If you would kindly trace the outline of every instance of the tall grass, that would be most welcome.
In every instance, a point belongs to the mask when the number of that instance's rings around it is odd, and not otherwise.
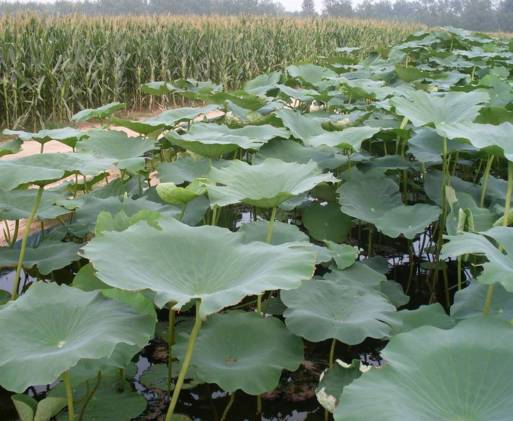
[[[366,54],[371,50],[382,50],[402,39],[419,26],[347,19],[319,19],[219,17],[148,16],[136,17],[86,17],[82,16],[40,17],[33,15],[0,17],[0,126],[35,126],[49,120],[65,119],[78,110],[87,107],[93,107],[113,101],[127,102],[130,108],[147,109],[150,100],[141,94],[140,84],[154,80],[170,80],[179,78],[209,79],[235,89],[244,81],[264,72],[282,68],[290,63],[317,62],[323,56],[331,55],[338,46],[362,46],[361,54]]]

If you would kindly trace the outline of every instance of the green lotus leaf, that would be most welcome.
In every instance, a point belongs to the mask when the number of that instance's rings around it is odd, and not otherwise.
[[[500,153],[504,155],[507,160],[513,160],[513,147],[511,144],[511,135],[513,132],[513,125],[508,122],[499,125],[485,124],[480,124],[465,122],[466,123],[440,124],[437,126],[438,132],[449,139],[468,139],[473,146],[478,149],[485,149]]]
[[[121,169],[129,169],[135,172],[143,168],[145,160],[142,156],[155,148],[154,142],[137,137],[129,137],[124,133],[119,131],[94,129],[87,132],[87,138],[80,141],[77,145],[76,151],[88,153],[96,157],[112,159],[116,161],[116,166]]]
[[[326,122],[328,118],[322,118],[312,114],[302,114],[299,112],[287,109],[283,109],[276,112],[277,117],[281,119],[285,127],[290,130],[294,138],[301,140],[308,144],[308,140],[316,136],[332,133],[326,130],[322,127],[322,123]]]
[[[294,290],[281,292],[281,298],[284,304],[288,307],[284,314],[287,327],[291,332],[313,342],[318,342],[329,339],[335,338],[349,345],[355,345],[361,343],[366,337],[377,338],[383,338],[389,336],[390,328],[387,322],[391,320],[389,313],[394,312],[395,308],[381,293],[374,289],[353,283],[336,282],[331,280],[315,280],[304,282],[301,287]]]
[[[373,223],[380,218],[389,210],[403,205],[398,185],[394,181],[389,178],[374,176],[367,176],[352,179],[342,184],[338,191],[340,195],[341,210],[344,213],[360,220]]]
[[[344,244],[338,244],[331,241],[325,241],[327,247],[332,253],[333,259],[335,262],[338,269],[342,270],[347,268],[354,264],[359,254],[358,248],[350,245]]]
[[[194,199],[206,193],[208,180],[206,179],[196,179],[185,187],[179,187],[172,183],[160,183],[156,188],[158,195],[164,202],[175,205],[185,205]]]
[[[161,216],[159,212],[148,210],[141,210],[129,217],[123,210],[114,215],[105,211],[100,212],[96,222],[95,235],[101,235],[106,231],[122,231],[135,224],[140,221],[144,221],[149,225],[157,229],[160,229],[158,222]]]
[[[489,317],[485,318],[478,317],[460,322],[456,327],[446,330],[425,326],[394,337],[382,352],[383,359],[388,362],[383,368],[370,371],[345,387],[334,415],[335,421],[378,420],[386,421],[407,420],[508,420],[513,410],[511,395],[513,381],[506,366],[512,360],[513,346],[513,332],[509,323]]]
[[[251,395],[258,395],[272,390],[278,385],[283,369],[293,371],[297,369],[303,360],[303,345],[301,339],[288,332],[282,322],[275,318],[263,318],[255,313],[234,311],[224,314],[214,315],[208,319],[198,336],[191,364],[197,376],[205,382],[218,384],[225,391],[232,393],[239,389]]]
[[[313,89],[295,88],[282,84],[277,84],[276,86],[280,93],[279,97],[283,98],[287,101],[294,100],[298,100],[304,102],[312,102],[316,98],[320,96],[319,92]]]
[[[499,283],[509,292],[513,292],[513,228],[509,227],[495,227],[479,234],[466,232],[455,236],[445,236],[450,241],[444,245],[442,251],[442,258],[454,257],[469,254],[473,254],[484,255],[489,261],[483,264],[483,272],[476,278],[480,283],[487,284]],[[499,246],[504,247],[505,253],[501,252],[490,239],[495,240]]]
[[[83,421],[100,421],[129,420],[137,418],[147,408],[147,403],[143,396],[132,390],[131,385],[125,381],[122,384],[115,372],[106,376],[102,374],[99,385],[84,411],[83,416]],[[92,388],[97,382],[97,378],[92,377],[87,381],[73,387],[73,395],[76,399],[75,408],[75,412],[76,418],[81,413],[83,405]],[[50,392],[52,396],[65,396],[64,388],[60,387]],[[57,421],[66,421],[68,418],[67,410],[57,417]]]
[[[352,364],[350,365],[337,360],[336,364],[322,373],[315,391],[318,402],[328,411],[332,413],[334,412],[344,388],[346,386],[361,375],[360,366],[361,364],[359,360],[353,360]]]
[[[41,400],[39,402],[27,395],[18,394],[11,397],[11,398],[20,418],[20,421],[49,421],[61,411],[66,405],[66,399],[62,398],[48,397]]]
[[[207,159],[194,159],[190,157],[183,157],[185,158],[180,158],[170,163],[162,163],[158,169],[159,179],[161,183],[175,183],[176,185],[180,185],[186,182],[190,182],[197,178],[205,177],[208,175],[213,164],[215,165],[218,162],[212,163]]]
[[[299,142],[292,140],[272,140],[262,147],[257,154],[255,164],[267,158],[275,158],[287,162],[296,162],[304,164],[310,161],[315,161],[321,169],[335,169],[346,163],[348,159],[337,150],[329,147],[315,147],[303,146]]]
[[[117,102],[113,102],[93,109],[85,109],[80,111],[72,116],[71,121],[83,122],[88,121],[92,119],[104,119],[110,116],[114,113],[118,111],[122,110],[126,108],[126,104]]]
[[[334,77],[338,75],[334,71],[324,67],[319,66],[312,64],[305,64],[303,65],[296,65],[288,66],[286,70],[289,75],[294,78],[298,78],[312,85],[316,85],[324,79],[330,77]]]
[[[312,161],[306,164],[288,163],[277,159],[269,158],[259,164],[251,165],[241,161],[234,161],[220,169],[213,168],[210,173],[209,178],[220,185],[214,186],[208,186],[208,193],[212,203],[221,206],[242,202],[247,204],[265,208],[273,208],[293,197],[309,191],[317,185],[323,182],[335,182],[339,181],[330,174],[323,174],[316,164]]]
[[[459,320],[475,317],[481,315],[485,304],[488,291],[488,286],[476,282],[472,282],[465,288],[456,292],[453,305],[450,310],[452,317]],[[513,294],[506,291],[502,285],[496,284],[494,290],[493,299],[488,315],[508,321],[513,320]]]
[[[418,161],[433,164],[437,164],[442,162],[443,149],[444,147],[443,137],[439,135],[435,129],[427,127],[425,127],[418,130],[408,141],[409,151]],[[448,152],[465,151],[471,151],[475,149],[472,146],[458,140],[454,139],[450,142],[448,142]]]
[[[87,154],[71,153],[47,153],[43,154],[37,154],[6,161],[0,161],[0,190],[11,190],[23,184],[31,183],[40,185],[44,185],[62,178],[66,175],[74,173],[79,173],[86,176],[96,175],[107,170],[112,167],[113,161],[109,159],[99,159]]]
[[[345,241],[351,229],[352,219],[347,215],[341,212],[339,206],[329,202],[325,205],[315,203],[305,208],[303,212],[303,221],[304,225],[311,237],[318,241],[329,240],[338,243]]]
[[[178,310],[193,299],[201,299],[201,313],[203,317],[216,312],[227,306],[235,304],[248,295],[254,295],[269,290],[296,288],[302,280],[309,279],[313,272],[314,256],[311,252],[292,248],[286,245],[274,246],[258,242],[243,244],[239,234],[215,226],[190,227],[173,219],[159,221],[162,230],[158,231],[142,223],[137,224],[122,232],[106,232],[103,236],[93,239],[83,250],[83,255],[92,262],[100,279],[111,286],[127,290],[140,290],[147,289],[155,291],[155,303],[161,308],[171,302],[177,303],[172,307]],[[155,263],[148,266],[150,260]]]
[[[344,270],[334,270],[324,275],[324,279],[333,281],[337,283],[348,284],[355,284],[358,286],[362,286],[375,289],[380,290],[382,285],[388,280],[385,275],[366,264],[359,262],[357,262]]]
[[[107,212],[113,215],[119,214],[121,211],[130,218],[140,212],[148,211],[157,212],[163,215],[172,216],[177,216],[180,212],[179,208],[164,205],[142,198],[136,200],[130,199],[121,200],[117,197],[112,197],[103,198],[92,196],[88,196],[80,207],[76,210],[74,220],[69,229],[72,233],[78,236],[82,236],[94,232],[98,216],[102,212]]]
[[[411,82],[420,79],[440,79],[446,77],[448,74],[441,72],[424,70],[414,67],[408,67],[396,65],[395,69],[397,74],[401,80],[403,80],[407,82]]]
[[[0,190],[0,219],[13,220],[17,220],[27,218],[30,216],[34,203],[37,191],[32,188],[27,190],[16,190],[5,192]],[[36,215],[39,219],[53,219],[70,212],[54,203],[64,198],[61,194],[51,191],[45,191],[42,197],[40,205]]]
[[[438,303],[435,304],[425,305],[413,310],[403,310],[396,312],[393,316],[392,328],[391,335],[395,335],[406,332],[424,326],[433,326],[442,329],[451,329],[455,324],[454,320],[449,317],[442,306]]]
[[[361,148],[361,145],[364,141],[369,139],[382,130],[380,128],[365,126],[359,127],[350,127],[338,132],[329,132],[309,138],[306,142],[309,145],[315,147],[323,145],[342,148],[349,147],[354,151],[359,152]]]
[[[40,274],[47,275],[55,270],[63,268],[75,261],[79,260],[78,250],[82,247],[80,244],[69,242],[64,242],[47,239],[41,242],[37,247],[27,247],[23,265],[24,269],[30,269],[36,266]],[[15,268],[17,264],[20,252],[20,248],[0,247],[0,266],[6,267]]]
[[[23,141],[33,140],[42,144],[46,143],[52,140],[58,141],[72,147],[85,135],[85,133],[70,127],[55,129],[45,129],[35,133],[20,131],[15,131],[7,129],[3,131],[3,135],[16,136]]]
[[[384,99],[395,94],[396,92],[393,88],[386,86],[384,82],[364,78],[356,79],[348,79],[344,77],[339,77],[337,79],[341,85],[340,88],[345,94],[353,99],[365,99],[369,98]]]
[[[248,93],[261,96],[261,95],[265,95],[270,91],[276,88],[276,86],[279,82],[283,72],[277,71],[269,73],[260,75],[244,84],[244,91],[248,92]]]
[[[12,301],[0,308],[0,333],[4,339],[0,345],[0,383],[4,388],[17,392],[23,392],[29,385],[49,384],[56,380],[63,372],[73,367],[82,359],[93,359],[108,358],[119,344],[136,345],[141,348],[147,343],[153,333],[154,321],[151,317],[139,314],[126,305],[105,298],[98,292],[84,292],[74,288],[38,282],[16,301]]]
[[[156,116],[141,120],[130,120],[118,118],[113,118],[112,121],[116,125],[128,128],[140,134],[148,135],[157,131],[172,128],[181,122],[193,120],[201,116],[207,116],[208,114],[219,110],[219,105],[208,105],[204,107],[187,107],[167,110]]]
[[[21,139],[16,139],[6,142],[0,142],[0,157],[11,154],[14,154],[20,151],[22,143]]]
[[[441,212],[439,207],[421,203],[409,206],[402,205],[389,210],[382,215],[379,219],[374,222],[378,230],[391,238],[395,238],[402,235],[408,239],[413,239],[418,234],[424,232],[425,228],[438,219]]]
[[[276,128],[270,125],[254,126],[246,126],[242,128],[231,129],[223,125],[213,124],[197,123],[192,125],[189,131],[181,135],[175,132],[168,133],[166,137],[171,143],[198,154],[204,156],[217,158],[227,153],[233,152],[239,148],[246,149],[258,149],[265,143],[274,138],[285,138],[289,137],[288,130],[281,128]]]
[[[301,231],[296,225],[284,223],[276,220],[273,225],[273,229],[271,243],[275,245],[296,242],[308,242],[309,240],[308,236]],[[268,228],[268,222],[264,221],[257,221],[241,225],[239,232],[242,236],[242,241],[245,243],[249,243],[255,241],[265,242]]]
[[[436,125],[443,123],[457,123],[467,121],[471,121],[476,118],[480,110],[489,100],[489,95],[484,91],[476,90],[468,93],[458,92],[449,92],[443,95],[431,94],[421,91],[413,91],[409,93],[407,97],[395,97],[390,99],[396,110],[397,114],[407,117],[411,121],[413,125],[418,127],[432,123]]]

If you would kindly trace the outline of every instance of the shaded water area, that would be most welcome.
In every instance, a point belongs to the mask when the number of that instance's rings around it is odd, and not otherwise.
[[[316,400],[315,389],[321,374],[327,367],[331,341],[327,341],[315,344],[305,341],[305,361],[295,373],[284,371],[278,388],[272,392],[263,395],[263,414],[256,415],[257,399],[238,390],[226,421],[306,421],[325,420],[325,411]],[[375,259],[388,263],[389,269],[386,277],[399,283],[404,291],[408,291],[410,300],[403,308],[414,309],[422,305],[437,301],[447,308],[445,290],[441,273],[435,275],[429,264],[433,259],[430,253],[431,233],[427,232],[412,243],[413,254],[408,252],[406,241],[386,239],[377,234],[374,239],[374,254],[388,257]],[[141,376],[156,364],[165,366],[168,357],[167,343],[159,337],[155,337],[145,349],[133,359],[135,372],[130,375],[132,389],[143,395],[147,402],[147,409],[135,421],[163,420],[169,402],[167,391],[157,387],[148,389],[141,381]],[[187,415],[194,421],[220,421],[229,399],[229,395],[214,384],[202,384],[182,391],[176,412]],[[337,342],[335,357],[349,364],[354,359],[360,360],[363,364],[377,366],[385,362],[380,359],[380,351],[388,342],[369,338],[357,346],[350,346]],[[0,421],[13,421],[18,419],[10,398],[11,394],[0,388]],[[51,280],[60,283],[71,283],[77,267],[71,266],[53,273]],[[0,289],[10,291],[14,275],[13,271],[0,272]],[[361,235],[355,231],[352,236],[352,242],[365,250],[367,246],[365,233]],[[48,390],[47,385],[31,389],[27,392],[37,398],[43,398]],[[38,280],[33,273],[25,273],[22,277],[22,284],[25,288]],[[450,261],[447,266],[448,278],[452,280],[456,279],[456,264]],[[163,326],[167,320],[167,311],[158,311],[159,324]],[[451,281],[448,300],[452,301],[456,287]],[[281,302],[277,299],[278,306],[274,315],[279,315]],[[184,313],[183,317],[193,319],[193,314]],[[359,260],[364,261],[368,258],[363,252]]]

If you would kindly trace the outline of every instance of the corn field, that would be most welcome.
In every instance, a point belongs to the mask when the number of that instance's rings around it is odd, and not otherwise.
[[[188,78],[214,81],[230,88],[237,88],[241,83],[262,73],[282,68],[292,63],[316,62],[333,53],[336,47],[347,46],[361,47],[359,54],[363,56],[374,50],[384,50],[420,27],[385,22],[344,19],[307,19],[254,17],[175,17],[171,16],[113,17],[86,17],[82,16],[40,17],[33,15],[0,17],[0,126],[32,128],[48,122],[66,119],[78,110],[115,101],[126,102],[130,109],[146,109],[157,104],[141,93],[140,85],[149,81]]]

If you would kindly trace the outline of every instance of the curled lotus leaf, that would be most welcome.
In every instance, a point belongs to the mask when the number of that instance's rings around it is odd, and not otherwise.
[[[290,163],[273,158],[269,158],[258,164],[251,165],[241,161],[234,161],[220,169],[213,168],[210,173],[209,178],[220,185],[208,185],[208,192],[212,203],[221,206],[237,203],[243,203],[264,208],[276,207],[287,200],[293,197],[309,191],[319,184],[325,182],[337,182],[338,180],[329,173],[323,174],[315,162],[311,161],[306,164]]]
[[[82,122],[88,121],[92,119],[104,119],[110,116],[114,113],[118,111],[122,110],[126,108],[126,104],[117,102],[113,102],[93,109],[85,109],[78,112],[72,116],[71,121]]]
[[[509,420],[513,411],[513,402],[511,398],[513,379],[509,374],[513,353],[513,332],[510,323],[490,317],[477,317],[460,322],[453,329],[444,330],[429,326],[422,327],[394,336],[382,352],[383,359],[387,362],[382,368],[369,371],[345,387],[334,415],[336,421],[350,421],[380,420],[385,421],[408,420],[427,421],[436,420]]]
[[[152,336],[154,328],[154,318],[148,315],[142,315],[126,305],[106,298],[99,292],[84,292],[68,286],[38,282],[17,300],[12,301],[0,308],[0,333],[3,339],[0,344],[0,384],[6,389],[17,392],[21,392],[31,385],[48,384],[52,383],[64,372],[73,367],[83,359],[94,359],[109,358],[119,344],[136,345],[142,348]]]
[[[43,129],[36,133],[12,130],[7,129],[3,131],[3,135],[16,136],[23,141],[33,140],[42,144],[46,143],[52,140],[58,141],[72,147],[83,137],[85,136],[85,133],[77,129],[69,127],[54,129]]]
[[[127,290],[151,290],[155,292],[155,304],[161,308],[172,301],[176,310],[180,310],[184,305],[195,299],[201,300],[201,313],[203,317],[240,302],[244,297],[261,293],[267,290],[290,289],[298,287],[302,280],[309,279],[313,273],[315,256],[312,252],[284,245],[270,245],[262,242],[242,243],[241,235],[222,228],[211,226],[191,227],[172,219],[162,219],[158,222],[162,230],[157,230],[144,223],[135,224],[122,232],[107,232],[91,241],[83,250],[83,255],[91,261],[97,271],[97,277],[110,286]],[[148,266],[148,261],[154,262]]]

